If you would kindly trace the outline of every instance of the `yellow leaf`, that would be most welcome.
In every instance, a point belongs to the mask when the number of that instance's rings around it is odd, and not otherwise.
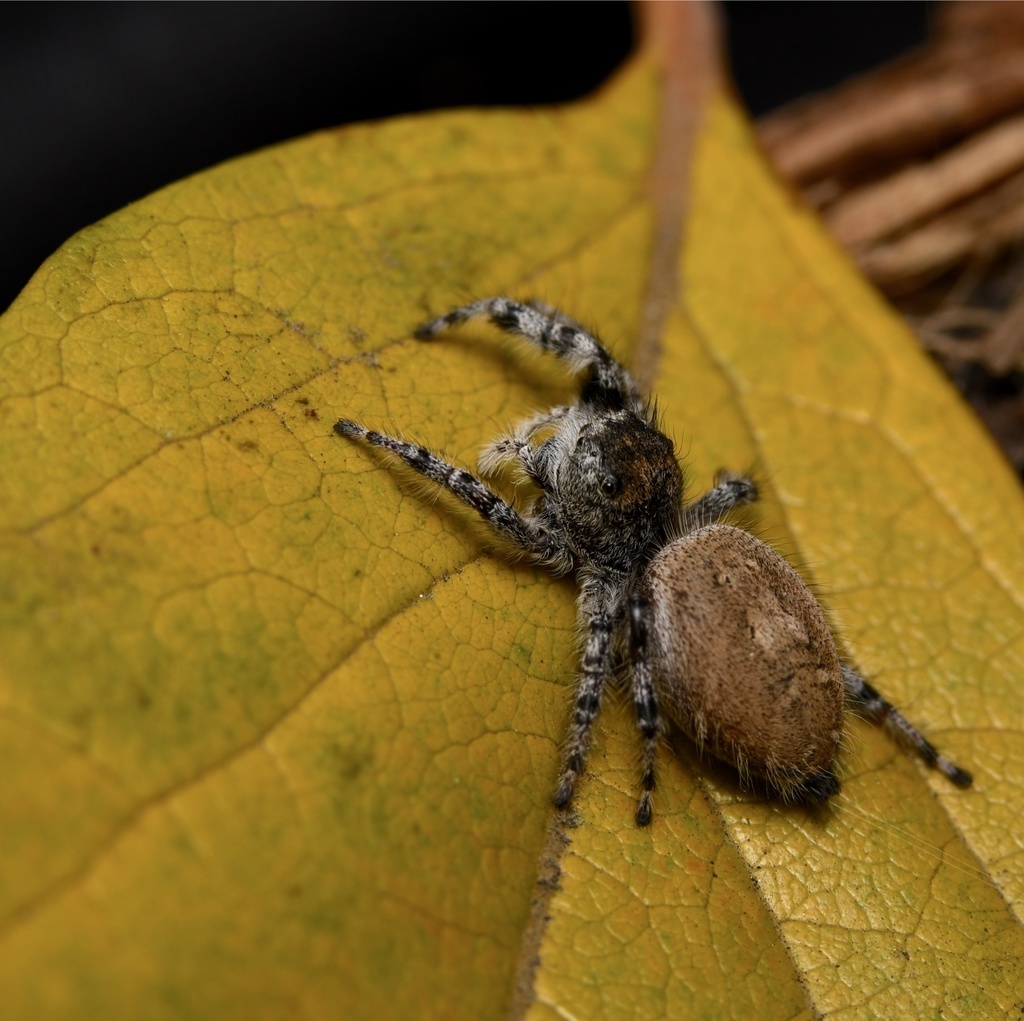
[[[763,167],[744,121],[701,64],[708,29],[703,4],[670,10],[654,41],[598,96],[559,110],[451,113],[329,131],[223,165],[156,194],[76,236],[46,263],[0,322],[0,833],[0,1003],[6,1018],[496,1018],[582,1018],[1004,1017],[1022,1008],[1024,796],[1020,698],[1024,589],[1021,491],[1001,459],[901,326]],[[977,779],[972,791],[954,790],[865,723],[851,722],[842,761],[844,795],[817,814],[759,800],[682,744],[662,755],[653,827],[632,826],[637,743],[626,706],[606,706],[570,829],[549,807],[576,664],[573,584],[492,553],[473,515],[330,432],[340,415],[411,435],[465,463],[509,419],[571,396],[572,384],[548,361],[527,359],[478,325],[425,345],[409,339],[418,321],[473,296],[535,294],[598,326],[613,349],[649,377],[699,490],[719,466],[755,467],[768,485],[757,528],[807,565],[853,659]]]

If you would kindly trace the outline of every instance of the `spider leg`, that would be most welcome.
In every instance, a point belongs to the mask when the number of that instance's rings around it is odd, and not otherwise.
[[[958,787],[969,787],[973,777],[939,752],[903,714],[893,706],[853,668],[843,662],[842,667],[843,682],[848,699],[857,705],[871,721],[884,725],[891,732],[911,745],[926,763],[940,772]]]
[[[758,497],[757,485],[748,477],[721,471],[716,478],[716,485],[701,497],[683,509],[683,532],[689,532],[717,521],[734,508],[756,501]]]
[[[529,299],[524,303],[529,307],[563,324],[585,332],[585,328],[576,320],[563,311],[545,302],[538,299]]]
[[[449,491],[474,510],[498,532],[521,549],[552,568],[557,573],[565,573],[573,567],[572,557],[567,547],[547,528],[533,518],[523,515],[468,472],[445,461],[421,446],[369,430],[355,422],[340,419],[334,426],[334,431],[341,436],[358,439],[390,451],[419,473]]]
[[[582,662],[582,670],[577,682],[574,714],[566,744],[562,771],[557,782],[554,804],[559,808],[565,807],[571,799],[576,781],[584,765],[593,723],[598,714],[603,690],[611,672],[610,657],[611,639],[614,625],[608,598],[593,583],[588,587],[585,582],[580,598],[581,616],[587,617],[587,629]]]
[[[655,768],[658,743],[663,728],[654,687],[648,642],[652,621],[651,607],[647,599],[634,594],[629,602],[630,636],[630,651],[632,663],[632,693],[636,712],[637,724],[643,738],[642,769],[641,780],[642,792],[636,809],[636,824],[644,827],[650,823],[652,811],[652,794],[656,784]]]
[[[626,370],[608,351],[596,337],[567,316],[539,302],[522,303],[503,297],[492,297],[467,304],[423,324],[414,333],[421,340],[430,339],[445,329],[473,318],[487,317],[497,326],[568,362],[577,369],[586,369],[588,374],[581,395],[583,405],[594,404],[611,409],[626,407],[637,414],[647,417],[647,408],[636,384]]]

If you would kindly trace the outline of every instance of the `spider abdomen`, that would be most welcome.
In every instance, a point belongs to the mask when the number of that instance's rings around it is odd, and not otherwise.
[[[824,800],[839,790],[833,767],[842,737],[844,689],[839,657],[824,613],[800,576],[777,552],[747,532],[727,525],[710,525],[672,541],[655,556],[646,573],[644,587],[652,609],[653,627],[650,637],[657,698],[665,713],[705,750],[736,767],[742,775],[760,775],[784,798],[814,802]]]

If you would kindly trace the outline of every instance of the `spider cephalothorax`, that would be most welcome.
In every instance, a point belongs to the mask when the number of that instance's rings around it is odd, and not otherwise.
[[[582,667],[554,803],[567,805],[582,767],[603,691],[613,677],[617,648],[627,656],[632,697],[643,742],[641,793],[635,817],[641,826],[649,823],[662,711],[704,749],[736,767],[744,781],[755,775],[786,800],[822,803],[840,790],[834,766],[841,741],[844,699],[909,742],[925,760],[959,786],[969,785],[971,776],[938,753],[919,731],[839,656],[823,610],[795,570],[771,548],[747,532],[718,522],[728,511],[758,498],[751,479],[722,472],[713,488],[692,503],[683,503],[684,478],[670,440],[658,429],[655,413],[628,373],[592,334],[564,314],[543,305],[497,297],[468,304],[421,326],[415,336],[425,341],[449,326],[480,316],[584,371],[579,397],[573,405],[554,407],[523,422],[485,449],[479,463],[486,474],[508,460],[517,464],[541,493],[528,511],[520,513],[471,474],[444,461],[426,449],[342,419],[334,431],[384,448],[473,508],[507,541],[560,574],[575,569],[579,588],[578,611],[583,647]]]

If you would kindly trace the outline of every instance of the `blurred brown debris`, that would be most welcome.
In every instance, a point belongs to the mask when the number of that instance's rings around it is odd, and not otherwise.
[[[763,118],[757,126],[761,142],[779,171],[801,190],[870,279],[889,296],[987,422],[1020,472],[1024,473],[1024,2],[957,1],[938,7],[934,37],[925,48],[828,93],[805,98]]]

